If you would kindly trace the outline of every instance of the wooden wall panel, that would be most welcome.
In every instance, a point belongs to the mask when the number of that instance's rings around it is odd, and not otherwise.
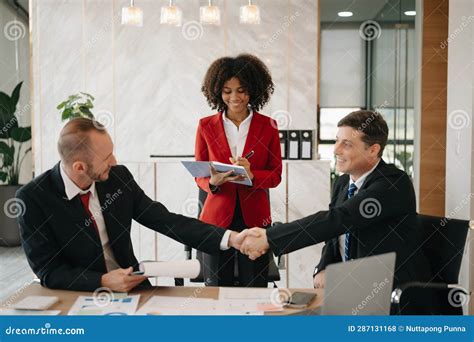
[[[423,0],[423,20],[421,92],[421,125],[420,148],[420,177],[419,210],[422,214],[444,216],[445,211],[446,139],[447,86],[447,60],[448,48],[441,49],[441,42],[446,41],[448,34],[448,0]]]

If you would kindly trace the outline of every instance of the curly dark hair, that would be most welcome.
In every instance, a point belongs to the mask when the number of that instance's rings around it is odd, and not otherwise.
[[[213,62],[207,71],[202,85],[201,90],[212,109],[216,109],[222,112],[227,107],[223,101],[222,96],[222,90],[225,82],[234,77],[238,78],[243,87],[245,87],[249,96],[249,104],[252,109],[257,111],[266,105],[274,91],[274,84],[267,66],[258,57],[248,54],[241,54],[234,58],[228,57],[220,58]]]

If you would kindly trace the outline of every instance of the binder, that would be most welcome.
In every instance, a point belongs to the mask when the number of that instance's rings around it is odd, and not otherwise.
[[[310,130],[302,130],[300,133],[300,159],[305,160],[310,160],[312,159],[313,151],[313,132]]]
[[[289,133],[288,144],[289,142],[288,151],[288,159],[292,160],[296,160],[299,159],[299,152],[300,136],[299,131],[295,130],[290,130]]]
[[[286,131],[279,131],[280,144],[281,150],[281,155],[282,159],[287,159],[288,157],[288,131],[284,130]]]

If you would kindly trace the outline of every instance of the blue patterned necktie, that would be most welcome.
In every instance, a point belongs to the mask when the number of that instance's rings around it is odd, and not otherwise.
[[[349,250],[351,234],[350,233],[346,233],[345,235],[344,252],[344,261],[348,261],[349,259]],[[352,198],[357,190],[357,185],[356,187],[355,183],[351,183],[348,190],[348,198]]]

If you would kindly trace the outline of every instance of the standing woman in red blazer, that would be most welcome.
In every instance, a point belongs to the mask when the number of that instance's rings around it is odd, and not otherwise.
[[[241,231],[248,227],[265,227],[271,224],[270,205],[267,189],[277,187],[281,180],[282,166],[280,145],[277,125],[274,120],[257,112],[268,102],[274,90],[274,85],[268,69],[262,61],[255,56],[244,54],[233,58],[225,57],[214,61],[207,71],[202,87],[202,91],[212,109],[217,109],[218,113],[201,119],[197,131],[195,153],[196,161],[214,161],[243,166],[246,170],[253,184],[252,187],[231,182],[240,179],[228,173],[221,173],[211,170],[211,177],[195,179],[199,187],[208,193],[200,218],[204,222],[236,231]],[[239,286],[267,287],[269,257],[267,253],[253,262],[247,256],[234,249],[229,249],[217,255],[204,255],[204,276],[210,286],[234,286],[234,262],[237,257],[239,280]]]

